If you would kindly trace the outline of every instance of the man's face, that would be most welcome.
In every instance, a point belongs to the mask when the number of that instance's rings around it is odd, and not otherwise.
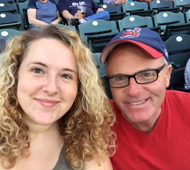
[[[134,78],[131,78],[127,87],[119,88],[111,88],[112,95],[123,116],[128,122],[141,131],[146,132],[150,132],[153,128],[161,112],[161,105],[164,99],[166,89],[169,85],[171,69],[171,66],[165,66],[160,72],[156,81],[151,83],[145,84],[137,84]],[[157,69],[162,66],[165,62],[163,57],[159,58],[160,59],[155,59],[147,53],[140,48],[132,44],[128,44],[124,43],[115,47],[110,54],[106,62],[105,67],[107,76],[111,77],[117,75],[132,75],[140,71],[151,69]]]

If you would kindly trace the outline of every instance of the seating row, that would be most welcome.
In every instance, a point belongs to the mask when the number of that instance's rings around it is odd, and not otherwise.
[[[174,13],[169,11],[161,12],[155,15],[154,15],[153,19],[149,16],[144,17],[135,15],[129,16],[126,17],[121,20],[118,20],[118,22],[112,21],[95,20],[86,22],[85,24],[79,25],[78,30],[81,37],[82,41],[92,47],[92,51],[95,52],[101,52],[104,47],[109,41],[109,40],[119,32],[122,31],[127,28],[136,26],[145,27],[157,31],[161,36],[164,41],[169,37],[172,35],[182,33],[190,34],[190,10],[185,13],[185,17],[184,17],[183,13]],[[0,22],[0,29],[7,28],[22,30],[24,24],[22,23],[22,19],[20,15],[21,14],[14,14],[6,12],[0,14],[1,19]]]
[[[26,30],[29,26],[27,15],[27,9],[28,1],[24,1],[26,2],[12,3],[4,3],[0,2],[0,29],[5,28],[11,28],[19,30]],[[13,23],[13,26],[16,22],[17,23],[15,28],[14,25],[12,28],[11,23]]]
[[[152,16],[152,18],[155,13],[165,10],[169,10],[173,12],[179,12],[179,7],[184,6],[185,6],[187,11],[190,7],[186,5],[188,4],[190,5],[190,0],[186,0],[182,3],[180,3],[181,1],[176,0],[174,3],[176,7],[175,9],[173,6],[173,1],[168,1],[164,0],[162,1],[158,0],[154,0],[150,3],[149,4],[150,8],[148,8],[148,4],[144,2],[139,2],[135,1],[131,2],[127,2],[121,6],[119,5],[104,4],[100,4],[100,6],[110,13],[110,21],[115,21],[123,19],[125,16],[132,15],[148,16]],[[0,5],[0,13],[7,12],[20,13],[23,20],[23,29],[27,29],[29,24],[28,22],[27,15],[26,9],[27,11],[28,0],[16,0],[17,3],[11,3],[11,4],[8,2],[14,2],[14,0],[1,0]]]

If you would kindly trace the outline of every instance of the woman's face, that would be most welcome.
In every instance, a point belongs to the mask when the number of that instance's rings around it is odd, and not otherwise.
[[[18,72],[18,85],[17,90],[18,100],[24,112],[24,119],[28,122],[33,124],[48,125],[52,124],[65,115],[72,105],[77,95],[78,87],[78,72],[76,63],[74,55],[70,49],[65,46],[62,42],[54,39],[48,39],[44,38],[44,39],[37,40],[31,43],[27,53],[22,62]]]

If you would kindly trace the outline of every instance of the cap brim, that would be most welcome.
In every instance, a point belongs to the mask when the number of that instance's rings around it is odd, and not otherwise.
[[[121,40],[116,40],[108,44],[103,50],[100,57],[100,62],[103,63],[106,61],[107,57],[109,54],[113,49],[115,47],[119,44],[127,42],[132,43],[138,46],[148,53],[154,58],[159,58],[163,56],[164,55],[153,48],[147,45],[136,41],[123,39]]]

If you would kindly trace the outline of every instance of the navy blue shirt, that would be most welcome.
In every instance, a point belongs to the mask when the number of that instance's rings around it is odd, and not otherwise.
[[[67,11],[74,16],[77,11],[80,10],[80,6],[84,6],[88,7],[86,9],[85,17],[91,16],[91,15],[95,14],[98,8],[100,8],[99,5],[92,0],[81,0],[83,1],[77,0],[59,0],[58,5],[59,11],[61,15],[64,10],[66,10]]]

